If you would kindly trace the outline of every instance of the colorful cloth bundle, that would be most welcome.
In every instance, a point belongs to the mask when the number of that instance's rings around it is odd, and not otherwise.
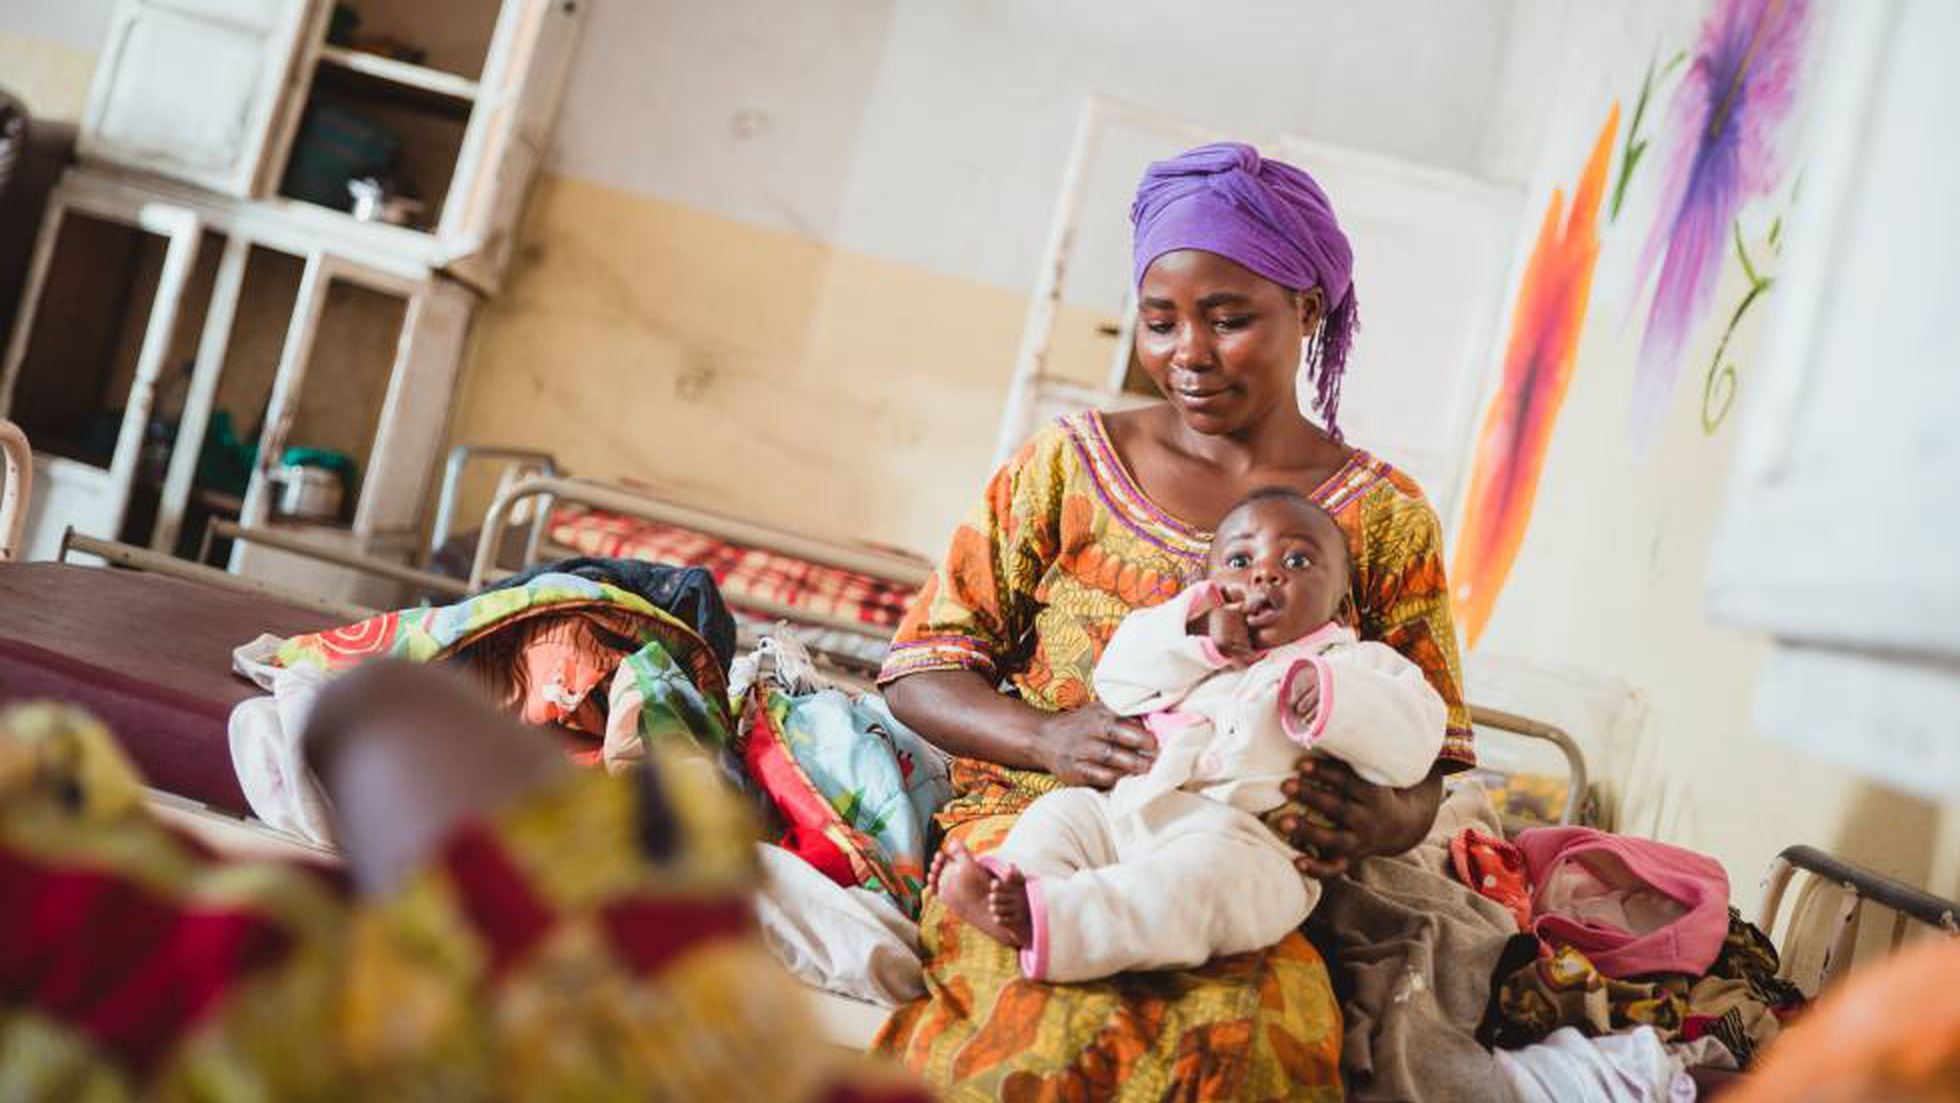
[[[881,698],[871,695],[853,698],[833,689],[795,695],[765,681],[749,691],[741,717],[740,755],[751,781],[765,794],[776,815],[767,840],[799,855],[838,884],[883,893],[910,918],[918,916],[930,854],[932,816],[952,793],[944,760],[922,738],[893,718]]]
[[[725,769],[737,770],[726,753],[732,742],[726,673],[708,643],[690,627],[638,595],[575,575],[546,573],[518,586],[481,593],[450,605],[384,613],[352,625],[286,640],[273,657],[278,666],[312,665],[333,674],[383,656],[415,662],[454,660],[474,668],[508,710],[534,723],[555,723],[589,737],[581,747],[575,740],[575,759],[599,762],[601,742],[616,733],[636,734],[643,748],[679,739],[722,759]],[[604,727],[590,732],[593,695],[617,679],[630,679],[631,694],[615,692],[611,699],[631,699],[631,712],[599,712]],[[577,624],[585,629],[574,636],[543,626]]]
[[[924,1095],[827,1042],[796,983],[779,968],[757,934],[749,902],[757,879],[751,821],[728,795],[666,750],[628,778],[577,770],[489,816],[456,825],[398,890],[379,898],[356,898],[334,872],[284,862],[223,860],[155,820],[142,801],[141,780],[100,725],[66,707],[32,706],[0,714],[0,987],[0,1097],[11,1100],[644,1099],[920,1100]]]

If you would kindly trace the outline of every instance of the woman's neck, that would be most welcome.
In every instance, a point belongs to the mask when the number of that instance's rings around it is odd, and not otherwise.
[[[1168,416],[1164,439],[1170,447],[1220,471],[1238,475],[1250,471],[1325,467],[1342,461],[1348,451],[1289,404],[1233,433],[1214,435],[1198,432],[1168,407],[1162,408]]]

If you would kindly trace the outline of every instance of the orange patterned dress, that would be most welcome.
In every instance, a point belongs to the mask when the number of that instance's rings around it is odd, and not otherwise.
[[[892,1016],[877,1044],[955,1099],[1340,1098],[1341,1022],[1323,962],[1297,932],[1267,951],[1224,958],[1192,971],[1129,974],[1080,985],[1046,985],[1023,980],[1013,951],[977,933],[929,897],[921,922],[929,995]],[[1172,517],[1146,497],[1113,448],[1099,413],[1068,416],[1035,436],[990,482],[982,504],[957,528],[946,560],[916,599],[897,636],[880,681],[928,671],[969,670],[1006,681],[1026,701],[1045,710],[1068,709],[1090,701],[1093,665],[1123,615],[1170,598],[1201,573],[1210,535]],[[1419,665],[1450,708],[1444,764],[1474,764],[1436,515],[1411,479],[1359,450],[1311,495],[1347,533],[1353,557],[1359,634],[1394,647]],[[939,814],[943,827],[978,852],[999,845],[1020,810],[1061,783],[1049,774],[963,758],[954,763],[955,799]]]

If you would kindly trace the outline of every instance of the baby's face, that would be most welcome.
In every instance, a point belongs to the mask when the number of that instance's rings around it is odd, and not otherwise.
[[[1253,645],[1264,650],[1297,640],[1333,620],[1350,588],[1346,542],[1341,530],[1324,512],[1287,497],[1260,498],[1228,515],[1215,536],[1209,558],[1209,578],[1224,587],[1229,599],[1243,599]]]

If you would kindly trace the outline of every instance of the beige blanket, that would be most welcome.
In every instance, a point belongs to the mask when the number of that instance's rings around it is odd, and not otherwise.
[[[1349,1098],[1363,1100],[1516,1100],[1516,1095],[1495,1059],[1473,1037],[1487,1006],[1493,970],[1516,925],[1507,909],[1460,884],[1447,874],[1447,839],[1468,825],[1481,824],[1493,835],[1501,831],[1481,789],[1470,786],[1448,798],[1428,839],[1408,855],[1363,860],[1349,876],[1331,883],[1309,923],[1316,942],[1336,954],[1346,1033],[1342,1063]]]

